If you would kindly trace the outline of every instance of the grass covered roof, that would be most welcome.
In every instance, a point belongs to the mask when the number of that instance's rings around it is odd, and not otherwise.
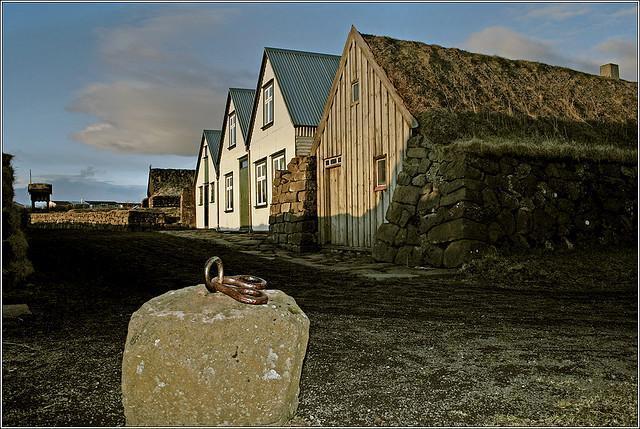
[[[514,115],[523,115],[534,118],[549,117],[573,121],[593,121],[616,122],[637,121],[637,83],[606,78],[569,69],[530,61],[512,60],[412,41],[399,40],[386,37],[362,34],[379,65],[383,68],[411,113],[417,117],[428,110],[445,109],[451,111],[492,112]]]

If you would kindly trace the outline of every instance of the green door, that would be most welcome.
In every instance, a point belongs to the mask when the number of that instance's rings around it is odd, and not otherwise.
[[[250,228],[249,215],[250,202],[248,185],[249,183],[249,178],[248,160],[246,157],[239,160],[240,165],[239,183],[240,187],[240,224],[241,228],[246,229]]]

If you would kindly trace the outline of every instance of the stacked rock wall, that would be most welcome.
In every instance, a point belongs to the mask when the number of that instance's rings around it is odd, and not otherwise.
[[[633,242],[637,233],[637,166],[611,162],[579,161],[568,159],[551,159],[481,155],[462,151],[454,146],[433,145],[420,136],[411,138],[393,199],[386,214],[386,222],[377,231],[373,254],[376,260],[412,266],[422,265],[456,267],[473,257],[495,248],[512,249],[538,247],[554,248],[560,246],[572,247],[575,243],[593,240],[604,243]]]
[[[181,195],[180,204],[180,222],[183,226],[194,227],[196,226],[195,196],[195,187],[188,187],[183,190]]]
[[[57,229],[113,229],[117,230],[138,229],[151,229],[160,228],[165,225],[165,216],[164,212],[157,210],[92,210],[81,209],[64,212],[34,213],[30,213],[29,225],[36,228]]]
[[[269,238],[272,242],[290,250],[299,251],[309,251],[318,249],[317,233],[318,229],[317,206],[316,159],[312,156],[298,156],[293,158],[287,166],[287,170],[275,172],[272,190],[272,201],[269,222]]]

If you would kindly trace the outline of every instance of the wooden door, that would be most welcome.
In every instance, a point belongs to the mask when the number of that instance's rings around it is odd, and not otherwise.
[[[327,214],[325,218],[325,243],[335,245],[345,245],[345,238],[340,229],[340,220],[341,214],[339,208],[339,202],[340,192],[345,192],[339,186],[339,179],[341,172],[341,166],[337,166],[331,168],[325,169],[325,189]]]
[[[250,227],[249,215],[250,203],[248,183],[249,182],[248,175],[249,172],[248,167],[248,159],[245,157],[239,161],[240,165],[239,183],[240,199],[239,203],[240,205],[240,227],[244,229]]]

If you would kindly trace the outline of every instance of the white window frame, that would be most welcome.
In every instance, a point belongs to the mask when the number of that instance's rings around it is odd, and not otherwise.
[[[386,154],[374,157],[375,186],[373,191],[379,191],[387,189],[388,183],[388,159]],[[380,173],[379,168],[380,170],[380,163],[384,163],[384,182],[381,182]]]
[[[256,178],[256,207],[263,207],[268,204],[267,173],[267,164],[266,159],[256,162],[255,166]]]
[[[283,171],[287,169],[286,160],[286,153],[284,150],[272,155],[271,154],[272,163],[271,161],[272,167],[272,176],[275,176],[276,171]],[[273,180],[276,177],[272,177]]]
[[[204,193],[203,186],[199,186],[199,206],[202,206],[204,201]]]
[[[235,112],[234,112],[230,114],[229,115],[229,141],[228,148],[230,149],[236,146],[237,136],[237,118]]]
[[[356,80],[352,82],[351,87],[351,104],[355,104],[359,103],[360,99],[360,89],[359,80]]]
[[[342,166],[341,165],[342,158],[341,155],[340,155],[324,159],[324,165],[326,169]]]
[[[225,175],[225,211],[229,212],[233,210],[233,173],[228,173],[230,174]]]
[[[272,80],[263,87],[263,126],[268,126],[274,122],[274,81]]]
[[[215,182],[210,182],[210,190],[211,188],[210,195],[210,202],[211,204],[215,204],[216,201]]]

